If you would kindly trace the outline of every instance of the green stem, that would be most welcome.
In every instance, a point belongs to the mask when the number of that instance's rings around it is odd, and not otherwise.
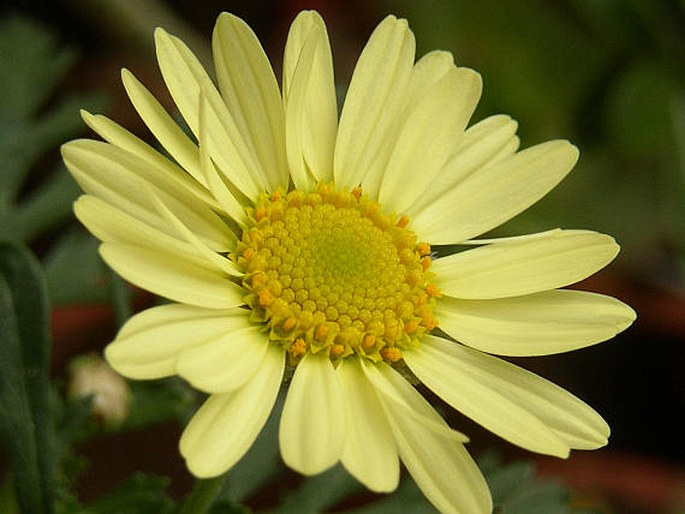
[[[180,514],[203,514],[208,512],[220,490],[226,477],[225,474],[217,477],[209,479],[197,479],[191,491],[186,498],[181,509]]]

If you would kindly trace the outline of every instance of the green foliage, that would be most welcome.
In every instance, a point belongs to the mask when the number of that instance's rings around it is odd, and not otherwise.
[[[497,514],[593,514],[592,512],[573,508],[569,505],[570,495],[568,488],[559,483],[537,478],[533,464],[522,461],[516,461],[505,465],[494,453],[487,453],[479,458],[479,465],[487,480],[490,488]]]
[[[61,226],[72,217],[71,206],[80,191],[59,160],[58,145],[84,131],[79,115],[79,108],[100,109],[105,103],[100,95],[61,97],[56,89],[74,62],[75,53],[59,46],[55,37],[36,23],[22,17],[7,17],[0,23],[0,134],[0,239],[29,243],[45,233]],[[81,269],[78,280],[67,280],[62,278],[58,267],[49,279],[51,298],[59,300],[72,300],[86,294],[93,294],[96,275],[85,275]],[[63,255],[79,251],[80,262],[91,268],[98,257],[91,247],[86,254],[84,243],[71,249],[72,237],[67,237],[64,244],[67,248],[58,247],[53,250],[56,259]]]
[[[27,249],[7,243],[0,243],[0,343],[0,440],[11,463],[18,505],[23,513],[41,514],[53,512],[52,502],[55,461],[54,434],[51,416],[49,371],[50,349],[47,296],[44,279],[38,263]]]
[[[169,478],[146,475],[139,472],[130,477],[115,490],[79,511],[78,514],[108,514],[115,513],[138,514],[170,514],[175,511],[174,501],[168,496],[166,491],[170,483]]]

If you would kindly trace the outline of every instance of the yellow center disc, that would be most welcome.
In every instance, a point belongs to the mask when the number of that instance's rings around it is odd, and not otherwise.
[[[431,313],[439,290],[431,281],[429,245],[416,242],[416,236],[406,228],[409,220],[404,216],[398,220],[382,214],[378,204],[362,196],[359,189],[349,192],[339,192],[322,183],[312,194],[296,191],[263,196],[250,213],[250,226],[246,228],[234,258],[245,272],[244,286],[249,292],[247,300],[257,319],[269,325],[271,340],[289,351],[291,364],[296,364],[306,352],[324,352],[334,361],[355,354],[377,361],[395,362],[402,358],[402,348],[418,344],[420,336],[438,325]]]

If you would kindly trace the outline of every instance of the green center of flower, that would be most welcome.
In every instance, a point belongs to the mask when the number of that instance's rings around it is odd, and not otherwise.
[[[288,350],[292,364],[296,364],[307,352],[324,352],[333,361],[355,354],[377,361],[396,362],[402,358],[402,349],[418,343],[421,335],[438,325],[431,313],[439,290],[431,281],[429,246],[416,240],[415,234],[406,228],[409,220],[405,217],[397,219],[383,214],[378,204],[362,196],[360,188],[350,192],[340,192],[323,183],[312,193],[307,194],[296,190],[286,194],[278,192],[261,198],[250,213],[251,225],[245,230],[235,258],[245,273],[243,285],[248,291],[247,302],[258,320],[265,322],[270,330],[270,340]]]

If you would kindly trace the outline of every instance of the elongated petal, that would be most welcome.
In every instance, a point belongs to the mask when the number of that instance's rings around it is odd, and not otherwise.
[[[150,225],[173,236],[178,236],[174,229],[159,214],[149,196],[150,188],[156,192],[182,221],[215,251],[228,251],[232,245],[232,237],[225,224],[210,206],[199,201],[197,195],[191,193],[188,184],[192,180],[167,173],[166,169],[153,167],[147,162],[126,151],[106,143],[88,140],[76,140],[62,146],[62,155],[69,170],[79,184],[86,192],[102,199],[113,206]]]
[[[578,150],[566,141],[550,141],[527,149],[468,176],[449,195],[449,203],[440,203],[440,209],[424,209],[416,214],[412,227],[429,244],[454,244],[491,230],[531,206],[558,184],[574,166],[578,157]]]
[[[442,514],[488,514],[492,512],[492,500],[488,486],[478,467],[462,444],[451,440],[442,438],[434,432],[421,425],[408,425],[397,412],[389,414],[394,436],[403,462],[416,483],[426,497]]]
[[[337,110],[331,51],[325,25],[321,17],[315,11],[304,11],[299,14],[291,26],[285,50],[283,77],[283,99],[286,111],[286,132],[288,161],[293,182],[298,189],[306,191],[311,189],[316,181],[330,182],[333,177],[333,156],[337,126]]]
[[[334,158],[334,171],[335,183],[342,189],[351,189],[362,184],[366,193],[372,197],[376,194],[398,130],[397,118],[404,105],[406,90],[412,70],[415,48],[415,41],[406,21],[389,15],[375,29],[361,54],[353,74],[342,111]]]
[[[392,403],[394,410],[402,415],[407,422],[419,424],[425,428],[434,432],[440,437],[462,443],[469,441],[466,436],[450,428],[442,418],[433,408],[414,388],[404,377],[385,363],[377,364],[372,364],[362,361],[362,369],[368,380],[372,383],[384,404]]]
[[[248,450],[258,435],[272,410],[281,382],[284,366],[284,352],[272,346],[268,349],[256,373],[239,389],[231,393],[212,395],[195,414],[183,433],[180,442],[180,450],[191,472],[197,477],[206,478],[220,475],[233,466]]]
[[[106,141],[113,145],[133,154],[138,157],[156,167],[164,169],[167,174],[183,177],[188,169],[184,171],[149,145],[107,117],[100,115],[93,115],[82,109],[81,116],[86,124]],[[216,209],[220,209],[219,205],[207,189],[196,184],[192,181],[182,178],[183,184],[204,203],[210,205]]]
[[[587,405],[563,389],[536,375],[507,362],[456,343],[432,336],[425,336],[420,347],[404,352],[405,361],[418,378],[453,407],[500,436],[515,444],[532,451],[563,457],[567,456],[570,449],[594,449],[606,444],[610,429],[602,418]]]
[[[345,409],[342,398],[342,392],[338,377],[328,357],[308,353],[297,366],[286,399],[280,423],[279,436],[281,455],[288,466],[303,474],[310,475],[321,472],[335,464],[340,458],[345,441],[346,429]]]
[[[74,203],[74,211],[80,222],[96,237],[105,243],[116,243],[144,247],[160,253],[167,252],[178,255],[199,266],[207,265],[207,258],[197,253],[195,246],[160,231],[99,199],[91,195],[83,195]],[[226,257],[222,257],[207,248],[207,252],[222,260],[222,265],[217,265],[217,269],[236,274]],[[198,240],[197,244],[202,244]]]
[[[461,300],[445,297],[438,300],[435,313],[440,322],[440,328],[461,343],[489,353],[511,356],[531,356],[555,354],[585,347],[609,339],[629,326],[635,318],[635,313],[631,308],[614,298],[597,294],[570,290],[555,290],[519,297],[490,300]]]
[[[269,346],[268,336],[259,325],[249,324],[246,315],[243,323],[215,339],[185,350],[178,356],[177,365],[178,374],[200,390],[211,393],[222,393],[232,391],[240,387],[254,375],[260,365]]]
[[[123,83],[130,100],[142,119],[156,138],[171,156],[201,184],[207,185],[200,170],[198,148],[166,111],[155,97],[138,81],[132,73],[124,68],[121,73]]]
[[[255,34],[243,20],[228,13],[221,13],[218,18],[213,33],[212,46],[218,82],[222,96],[241,133],[254,150],[265,176],[267,186],[271,191],[288,183],[288,172],[285,155],[284,124],[284,113],[278,86],[273,70]]]
[[[180,352],[218,337],[229,332],[238,322],[247,323],[247,313],[241,309],[223,310],[214,310],[179,304],[172,304],[151,308],[130,318],[122,328],[114,341],[106,349],[105,355],[111,366],[121,374],[134,379],[151,379],[171,376],[176,373],[176,359]]]
[[[396,488],[399,480],[399,460],[393,438],[389,436],[391,429],[381,404],[376,395],[373,386],[364,375],[359,362],[353,359],[345,359],[340,364],[337,371],[342,386],[344,403],[347,414],[347,434],[341,460],[347,470],[368,488],[376,492],[390,492]]]
[[[414,94],[409,96],[402,126],[383,177],[379,195],[380,204],[394,212],[402,212],[414,202],[433,182],[457,147],[480,96],[482,84],[479,74],[467,68],[458,68],[451,64],[446,72],[435,83],[424,84]],[[445,59],[441,53],[433,52],[419,61],[414,69],[410,83],[410,91],[414,81],[425,83],[426,79],[420,75],[438,75]]]
[[[452,204],[451,195],[458,194],[458,185],[467,177],[503,158],[509,157],[519,148],[515,135],[518,124],[508,116],[502,115],[496,115],[485,119],[467,129],[454,153],[441,169],[432,184],[419,195],[415,199],[414,203],[405,211],[412,219],[426,209],[426,217],[434,216],[448,208]],[[513,140],[517,145],[511,145]],[[504,153],[507,148],[511,151]]]
[[[464,299],[483,299],[513,297],[563,287],[584,279],[605,266],[617,255],[619,248],[614,239],[609,236],[589,231],[573,230],[561,230],[540,238],[497,243],[452,255],[435,261],[432,269],[436,275],[436,281],[443,294]]]
[[[208,107],[208,143],[211,156],[229,181],[253,201],[265,187],[264,180],[265,172],[262,168],[255,150],[243,134],[211,80],[196,58],[182,41],[159,28],[155,32],[158,62],[166,84],[178,108],[194,134],[199,140],[199,100],[201,90],[206,94]]]
[[[209,263],[202,266],[179,255],[151,250],[146,248],[114,243],[105,243],[99,248],[104,261],[126,280],[154,293],[172,300],[202,307],[220,309],[236,307],[244,304],[245,290],[230,280],[226,274],[218,271]]]
[[[462,445],[454,436],[456,432],[450,429],[445,422],[419,393],[398,373],[385,364],[378,365],[362,364],[363,371],[376,388],[380,402],[390,424],[400,457],[419,487],[440,512],[469,513],[490,513],[492,507],[488,487],[479,470]],[[408,418],[406,406],[414,410],[417,415]]]
[[[239,226],[244,227],[247,222],[247,216],[244,205],[243,206],[238,198],[242,198],[235,188],[232,189],[224,175],[220,173],[211,158],[211,150],[209,132],[210,128],[209,116],[210,108],[208,104],[207,95],[201,92],[199,102],[199,131],[198,144],[199,148],[201,169],[210,190],[218,202],[231,219],[235,221]]]
[[[172,226],[177,230],[183,240],[190,245],[196,255],[211,263],[220,271],[232,276],[237,277],[242,276],[243,272],[237,267],[233,261],[213,250],[198,237],[193,232],[193,231],[181,221],[151,188],[149,192],[152,201],[158,211],[168,222]],[[231,251],[236,248],[237,240],[233,233],[229,231],[227,226],[227,232],[232,236]]]

